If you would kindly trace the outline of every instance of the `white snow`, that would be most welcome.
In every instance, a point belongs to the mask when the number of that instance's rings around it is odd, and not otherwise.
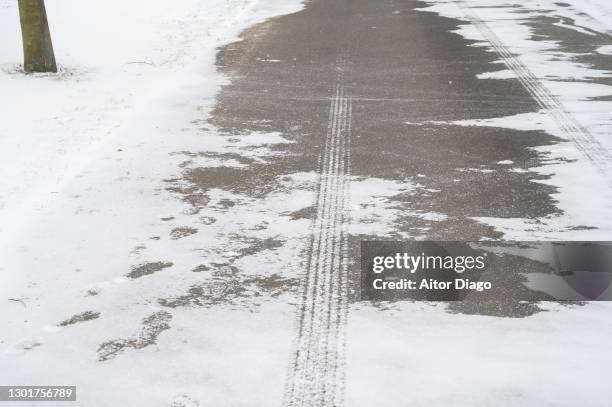
[[[599,54],[608,55],[612,55],[612,45],[606,45],[598,48],[597,51]]]
[[[602,303],[594,303],[586,307],[569,308],[552,304],[544,305],[548,311],[526,318],[501,318],[450,314],[444,311],[444,305],[417,302],[381,304],[379,308],[356,304],[351,310],[348,335],[347,405],[393,407],[404,405],[429,406],[486,407],[490,406],[517,407],[551,406],[566,407],[582,406],[604,407],[609,404],[610,393],[607,370],[611,360],[606,338],[612,333],[612,326],[601,316],[610,315],[610,307]]]
[[[211,152],[238,152],[262,159],[271,154],[270,144],[288,142],[276,134],[261,134],[233,143],[215,135],[214,129],[202,129],[219,87],[228,80],[215,71],[214,60],[217,47],[235,40],[244,28],[273,16],[299,11],[301,0],[107,0],[103,1],[47,0],[46,4],[60,73],[56,75],[24,75],[19,67],[22,57],[16,1],[0,0],[0,174],[0,247],[2,252],[0,266],[0,382],[4,384],[40,383],[78,385],[80,405],[166,406],[198,401],[199,405],[270,404],[280,401],[291,341],[294,309],[288,301],[256,303],[257,314],[246,306],[227,312],[230,303],[213,308],[189,307],[172,309],[171,329],[162,332],[152,346],[124,351],[118,358],[99,363],[96,350],[106,341],[133,338],[141,333],[143,319],[161,310],[156,299],[184,295],[190,286],[206,282],[201,273],[190,272],[194,266],[215,258],[226,262],[248,243],[230,239],[232,233],[255,238],[264,233],[252,228],[274,220],[275,226],[266,231],[290,242],[281,249],[257,254],[264,257],[250,272],[266,275],[281,269],[284,277],[296,277],[299,265],[291,255],[301,249],[308,220],[291,220],[285,213],[301,209],[313,198],[307,187],[280,192],[265,202],[245,202],[234,211],[201,211],[199,233],[176,240],[167,238],[174,227],[194,226],[189,206],[165,191],[163,180],[177,175],[180,163],[190,158],[176,152],[198,148]],[[129,279],[125,276],[132,266],[157,261],[174,263],[151,278]],[[98,319],[60,328],[57,323],[87,310],[101,312]],[[200,158],[198,164],[236,166],[237,161]],[[227,198],[227,191],[211,191],[211,200]]]
[[[576,23],[581,23],[593,29],[609,33],[612,33],[612,4],[607,0],[569,0],[565,2],[571,4],[569,17],[575,19]],[[593,22],[600,23],[598,24],[593,24]]]

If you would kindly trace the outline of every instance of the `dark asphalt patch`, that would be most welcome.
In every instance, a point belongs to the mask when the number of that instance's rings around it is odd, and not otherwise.
[[[170,235],[171,239],[175,240],[183,238],[197,233],[198,229],[192,227],[184,226],[182,227],[177,227],[172,229],[170,233]]]
[[[205,272],[210,270],[210,267],[202,264],[203,265],[199,265],[195,267],[194,267],[192,271],[195,272]]]
[[[293,278],[286,278],[276,274],[246,277],[235,272],[226,274],[216,273],[213,278],[191,286],[185,293],[181,295],[158,299],[158,304],[164,307],[172,308],[183,307],[207,307],[224,304],[252,309],[258,306],[261,301],[265,301],[287,293],[295,293],[299,285],[299,279]]]
[[[352,92],[353,104],[352,174],[358,177],[418,183],[419,187],[408,194],[399,194],[391,199],[400,210],[395,236],[376,236],[383,239],[410,236],[432,239],[465,240],[503,237],[491,227],[474,221],[474,217],[525,218],[534,219],[559,213],[554,196],[555,188],[540,182],[547,178],[526,169],[540,166],[547,157],[533,148],[556,143],[560,140],[543,132],[481,127],[468,127],[442,123],[457,120],[484,119],[537,111],[539,107],[517,80],[478,79],[477,74],[499,70],[498,56],[453,33],[462,22],[415,10],[426,5],[419,1],[387,2],[333,0],[329,1],[314,0],[303,11],[271,20],[253,27],[243,34],[240,41],[219,49],[217,61],[220,70],[232,78],[231,83],[223,87],[209,121],[223,138],[259,132],[277,132],[294,143],[275,146],[276,155],[266,163],[251,164],[240,168],[192,168],[179,180],[200,194],[212,186],[261,198],[278,187],[278,180],[287,175],[316,169],[328,120],[329,99],[336,80],[336,57],[343,52],[347,53],[350,72],[345,85]],[[514,172],[496,163],[509,160],[525,171]],[[414,213],[443,213],[447,218],[430,220]],[[352,260],[362,236],[350,236]],[[311,216],[306,207],[294,215],[298,218]],[[352,275],[359,275],[354,265]],[[279,61],[266,64],[265,59]]]
[[[132,279],[136,279],[147,275],[154,274],[154,273],[173,266],[173,262],[163,262],[160,261],[156,262],[152,262],[146,263],[136,266],[135,265],[127,275],[128,278]]]
[[[97,351],[99,357],[98,361],[106,361],[114,358],[125,350],[130,348],[135,349],[141,349],[155,344],[158,337],[164,331],[170,329],[169,323],[172,318],[171,313],[164,311],[160,311],[150,315],[142,320],[141,330],[136,337],[127,339],[118,339],[105,342],[100,345]]]
[[[99,318],[100,314],[99,312],[91,311],[86,311],[80,314],[76,314],[69,318],[59,323],[58,325],[63,327],[86,321],[93,320]]]

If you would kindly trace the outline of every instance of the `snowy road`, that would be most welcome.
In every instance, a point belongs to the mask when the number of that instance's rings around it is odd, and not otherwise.
[[[202,21],[207,7],[185,0],[170,18],[162,9],[149,21],[160,21],[152,63],[134,66],[132,56],[100,65],[73,67],[59,79],[27,78],[4,65],[0,81],[15,94],[35,95],[37,83],[67,105],[33,107],[36,118],[23,129],[17,125],[29,116],[7,99],[2,106],[9,114],[0,129],[5,144],[0,213],[3,250],[0,314],[0,384],[76,384],[81,406],[367,406],[607,406],[612,396],[605,371],[612,361],[607,343],[612,333],[612,307],[600,302],[579,306],[519,303],[501,297],[488,302],[426,303],[422,302],[368,303],[360,300],[359,244],[362,240],[389,239],[473,240],[488,239],[608,240],[612,233],[610,173],[612,81],[611,30],[608,19],[596,19],[571,6],[533,0],[518,4],[495,1],[313,0],[303,5],[241,0],[209,6],[218,14]],[[129,80],[114,84],[118,64]],[[23,158],[26,164],[6,164],[12,156]],[[41,139],[20,141],[28,131]],[[10,9],[0,1],[0,19]]]
[[[534,405],[534,400],[565,402],[543,394],[568,380],[556,372],[560,366],[587,363],[561,349],[603,342],[608,328],[602,329],[610,309],[598,304],[590,312],[594,319],[584,327],[588,343],[569,336],[568,328],[583,310],[562,308],[556,320],[538,312],[548,307],[501,300],[484,303],[463,302],[448,306],[459,315],[442,319],[438,330],[418,314],[435,315],[439,310],[412,304],[393,305],[379,312],[358,302],[358,253],[360,240],[383,238],[475,239],[503,237],[494,224],[480,219],[522,219],[550,224],[559,218],[568,223],[564,228],[552,227],[548,232],[575,238],[594,224],[568,216],[551,177],[538,170],[555,160],[562,167],[564,158],[553,158],[547,150],[563,144],[584,174],[606,192],[609,154],[601,142],[577,121],[536,77],[498,40],[488,50],[451,32],[461,23],[419,10],[420,2],[335,1],[310,2],[304,11],[258,26],[246,34],[243,41],[222,49],[217,63],[234,80],[220,92],[211,123],[226,134],[281,133],[292,142],[274,148],[278,157],[268,164],[244,169],[241,177],[215,172],[220,180],[245,179],[244,190],[273,191],[278,179],[289,179],[297,173],[311,173],[322,159],[317,198],[311,210],[299,212],[314,221],[313,242],[306,254],[304,291],[295,342],[296,349],[286,386],[285,405],[341,405],[346,377],[348,405],[402,405],[402,399],[421,404],[486,405],[499,398],[506,371],[489,373],[481,395],[463,394],[460,385],[440,395],[438,385],[478,381],[479,372],[491,370],[491,360],[481,354],[495,354],[496,365],[510,364],[527,373],[511,377],[517,388],[508,405]],[[343,106],[336,101],[338,74],[342,77],[342,91],[351,95],[350,160],[333,158],[338,152],[325,127],[343,127]],[[543,108],[559,129],[555,131],[464,124],[468,122],[541,113]],[[349,296],[354,303],[349,311],[347,344],[337,342],[345,339],[342,302],[334,297],[335,284],[342,286],[345,262],[349,263]],[[520,360],[504,346],[503,330],[532,332],[530,342],[512,346],[521,352]],[[418,396],[400,384],[406,375],[423,377],[420,385],[431,391]],[[500,61],[517,73],[516,78],[480,79],[479,75],[500,69]],[[349,247],[345,258],[337,223],[345,220]],[[604,384],[595,370],[583,384],[593,391]],[[610,206],[609,193],[596,196],[589,195],[603,211]],[[336,186],[346,184],[350,195],[349,215],[343,215],[345,198]],[[187,177],[193,184],[207,185],[207,172],[200,171],[199,178]],[[531,318],[493,320],[489,317],[468,317],[461,314]],[[521,237],[531,239],[543,236],[526,227]],[[451,329],[459,345],[449,347],[446,331]],[[553,351],[554,363],[547,363],[538,356]],[[454,375],[454,363],[473,366]],[[416,343],[419,354],[398,343]],[[368,390],[368,381],[376,377],[377,391]],[[551,330],[550,337],[532,327],[539,325]],[[574,394],[563,399],[570,405],[579,401]],[[478,29],[492,33],[484,21],[479,20]],[[313,266],[322,251],[326,263]],[[533,387],[544,380],[543,393]],[[343,173],[343,167],[352,168],[349,178]],[[446,375],[438,384],[432,377]]]

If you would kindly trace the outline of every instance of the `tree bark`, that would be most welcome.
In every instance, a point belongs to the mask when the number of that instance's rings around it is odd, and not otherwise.
[[[24,70],[27,72],[57,72],[57,68],[49,29],[44,0],[18,0],[23,43],[24,59]]]

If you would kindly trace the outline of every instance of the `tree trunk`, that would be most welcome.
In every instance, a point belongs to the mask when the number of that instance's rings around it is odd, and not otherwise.
[[[23,43],[24,59],[24,70],[27,72],[57,72],[57,68],[49,29],[45,7],[44,0],[18,0]]]

